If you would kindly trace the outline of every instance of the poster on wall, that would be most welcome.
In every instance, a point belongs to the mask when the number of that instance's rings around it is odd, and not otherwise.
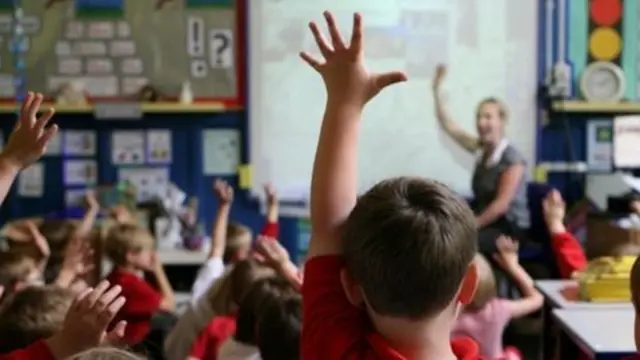
[[[613,160],[617,168],[636,168],[640,167],[640,157],[637,156],[640,152],[640,116],[633,115],[627,116],[618,116],[613,121]]]
[[[96,132],[92,130],[68,130],[64,132],[63,141],[63,152],[65,155],[78,156],[94,156],[96,152]]]
[[[599,171],[608,172],[612,171],[613,165],[612,142],[613,132],[611,120],[597,119],[599,120],[590,120],[587,124],[587,163],[589,171]]]
[[[129,183],[135,187],[137,200],[138,202],[142,202],[150,200],[157,196],[161,196],[165,194],[170,182],[169,170],[167,168],[147,167],[131,167],[129,168],[121,168],[118,172],[118,181]]]
[[[231,175],[237,173],[240,165],[240,135],[239,131],[232,129],[210,129],[202,131],[203,140],[203,173],[206,175]]]
[[[112,134],[111,145],[112,159],[112,163],[116,165],[135,165],[144,164],[145,160],[145,137],[143,131],[114,131]]]
[[[73,186],[78,185],[96,185],[98,176],[97,163],[95,160],[65,160],[63,168],[63,174],[64,184]]]
[[[31,198],[42,197],[44,192],[44,164],[40,162],[31,165],[20,172],[18,180],[18,195],[22,197],[27,197]]]
[[[46,149],[45,156],[54,156],[61,155],[63,152],[63,142],[62,140],[64,136],[62,131],[60,129],[57,134],[52,138],[50,139]]]
[[[172,135],[171,130],[159,129],[157,130],[148,130],[146,134],[147,162],[151,164],[170,164],[172,160]]]

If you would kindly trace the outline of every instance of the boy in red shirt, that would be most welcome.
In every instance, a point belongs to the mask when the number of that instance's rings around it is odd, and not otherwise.
[[[331,14],[325,11],[330,37],[328,42],[315,23],[309,25],[324,61],[317,60],[305,52],[300,56],[323,77],[327,93],[327,102],[313,169],[311,189],[311,212],[312,234],[302,287],[303,309],[302,360],[350,359],[479,359],[477,343],[467,338],[450,341],[450,332],[460,308],[472,300],[477,281],[477,271],[473,261],[476,250],[477,234],[475,216],[464,200],[442,184],[419,178],[394,178],[380,182],[359,198],[357,194],[357,157],[359,130],[362,112],[367,102],[389,85],[407,80],[406,75],[399,72],[380,74],[370,72],[364,64],[362,19],[355,13],[351,44],[345,43]]]
[[[128,300],[117,316],[115,321],[126,321],[128,325],[123,341],[128,345],[137,345],[146,337],[151,328],[151,318],[160,311],[170,312],[174,310],[175,300],[173,291],[164,271],[162,264],[158,260],[154,248],[154,239],[148,231],[133,224],[117,224],[110,231],[105,242],[105,253],[113,263],[115,269],[106,277],[108,281],[121,287],[123,296]],[[156,281],[158,289],[151,286],[143,277],[145,271],[152,273]]]

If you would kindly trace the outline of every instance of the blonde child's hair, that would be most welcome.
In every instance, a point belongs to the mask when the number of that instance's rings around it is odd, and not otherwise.
[[[139,355],[120,349],[112,347],[98,347],[96,348],[92,348],[67,358],[67,360],[144,360],[145,358]]]
[[[223,256],[223,262],[227,264],[231,262],[236,254],[239,250],[245,247],[250,246],[252,238],[252,233],[250,228],[241,224],[237,223],[230,223],[227,227],[227,236],[225,250]]]
[[[498,114],[503,123],[506,124],[508,121],[508,113],[506,105],[499,99],[494,97],[488,97],[481,100],[478,104],[476,110],[476,117],[479,117],[483,106],[486,105],[495,105],[498,109]]]
[[[40,339],[48,338],[61,329],[67,312],[74,298],[72,293],[66,289],[54,286],[40,286],[38,287],[28,287],[10,296],[0,309],[0,352],[4,353],[27,346]]]
[[[491,266],[485,257],[480,254],[476,254],[474,260],[478,274],[478,285],[472,301],[464,308],[471,311],[476,311],[481,309],[491,300],[497,296],[497,289],[496,280]]]
[[[246,294],[255,282],[275,274],[273,270],[260,264],[256,261],[252,259],[246,259],[238,262],[218,281],[210,288],[206,296],[214,313],[221,315],[233,313],[237,311],[240,303]]]
[[[4,286],[7,289],[9,289],[18,283],[28,281],[29,277],[37,267],[35,259],[21,252],[15,251],[0,252],[0,285]]]
[[[153,249],[155,241],[153,237],[149,231],[135,224],[116,224],[109,229],[104,246],[106,256],[116,265],[122,265],[126,263],[127,254],[140,251]]]

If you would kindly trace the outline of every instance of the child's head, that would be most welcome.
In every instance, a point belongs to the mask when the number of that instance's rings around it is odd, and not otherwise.
[[[66,360],[143,360],[146,359],[138,355],[121,349],[110,347],[98,347],[87,350],[83,352],[70,357]]]
[[[635,311],[635,316],[634,335],[635,339],[636,349],[640,351],[640,256],[636,258],[636,259],[632,267],[630,275],[630,285],[631,291],[632,301]]]
[[[497,289],[496,280],[491,266],[485,257],[480,254],[476,254],[474,261],[477,271],[478,281],[476,290],[473,296],[473,300],[468,304],[466,305],[466,309],[473,311],[482,309],[489,301],[496,297],[497,293]]]
[[[298,293],[289,293],[282,297],[269,302],[264,307],[258,321],[257,336],[257,345],[260,351],[261,360],[300,360],[300,337],[302,326],[301,299]]]
[[[234,338],[238,341],[245,344],[256,345],[256,332],[258,323],[258,319],[266,305],[273,301],[279,301],[284,297],[294,296],[296,292],[286,279],[278,276],[273,276],[255,282],[244,297],[240,304],[236,322],[236,332]]]
[[[42,274],[36,263],[35,259],[20,252],[14,251],[0,252],[0,286],[4,287],[6,291],[11,292],[20,290],[25,287],[33,285],[39,285],[43,284]]]
[[[218,314],[226,314],[234,312],[238,310],[239,305],[250,288],[257,281],[274,274],[272,270],[251,259],[247,259],[238,262],[234,264],[232,269],[210,289],[207,295],[212,309]]]
[[[107,236],[105,244],[105,253],[116,266],[129,266],[138,269],[144,269],[148,268],[151,262],[155,242],[149,231],[133,224],[116,224],[110,230]]]
[[[230,223],[227,228],[227,236],[226,245],[223,257],[224,264],[228,264],[236,261],[240,261],[246,259],[250,253],[252,240],[252,231],[247,227],[237,223]]]
[[[343,239],[346,268],[340,276],[349,301],[358,306],[366,305],[374,323],[396,324],[400,321],[417,325],[416,321],[445,316],[448,321],[453,321],[460,305],[467,305],[472,299],[477,280],[476,268],[473,261],[476,251],[477,234],[475,217],[465,200],[441,183],[421,178],[401,177],[381,181],[360,197],[343,226],[341,235]],[[387,326],[377,326],[379,332],[398,332],[391,329],[380,329]],[[407,329],[404,325],[396,329]]]
[[[60,330],[67,312],[73,300],[73,295],[68,290],[53,286],[44,287],[28,287],[8,298],[0,309],[0,353],[4,353],[27,346],[37,340],[47,338]]]

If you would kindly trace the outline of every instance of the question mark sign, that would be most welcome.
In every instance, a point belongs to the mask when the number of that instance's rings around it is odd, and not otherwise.
[[[229,47],[230,43],[230,39],[225,35],[221,33],[217,33],[214,35],[214,39],[217,39],[216,44],[218,44],[215,50],[216,52],[216,63],[221,66],[222,60],[222,56],[223,52],[227,50]]]

